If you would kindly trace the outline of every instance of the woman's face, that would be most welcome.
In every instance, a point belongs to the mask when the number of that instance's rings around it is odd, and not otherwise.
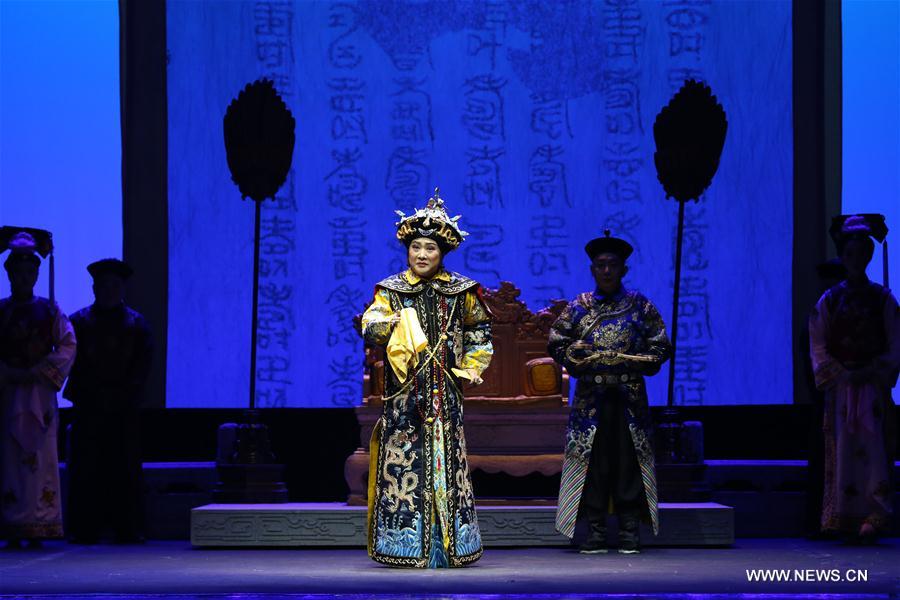
[[[429,238],[416,238],[410,244],[408,248],[408,263],[410,267],[417,276],[421,278],[429,278],[435,274],[439,269],[441,264],[442,256],[440,248],[436,242]]]
[[[847,268],[847,275],[849,279],[859,279],[865,276],[867,266],[871,259],[871,247],[862,240],[853,239],[846,242],[840,257],[842,264]]]
[[[33,294],[33,289],[37,281],[39,269],[38,265],[30,261],[19,260],[10,264],[7,272],[10,284],[11,294],[15,297],[29,297]]]

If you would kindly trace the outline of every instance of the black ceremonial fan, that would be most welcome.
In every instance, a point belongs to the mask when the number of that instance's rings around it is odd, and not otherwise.
[[[243,198],[250,197],[255,203],[255,215],[252,306],[251,344],[250,361],[250,409],[255,409],[255,385],[257,344],[260,231],[261,204],[264,199],[274,197],[287,178],[291,166],[295,139],[295,119],[277,92],[272,82],[266,79],[261,79],[247,85],[231,103],[226,112],[223,124],[227,160],[233,181],[238,187]]]
[[[710,185],[718,167],[725,140],[728,125],[725,112],[708,85],[688,79],[657,116],[653,129],[656,148],[654,159],[658,178],[668,198],[674,198],[679,204],[677,231],[671,336],[673,354],[669,364],[669,372],[667,406],[672,407],[674,403],[674,383],[677,352],[677,333],[684,223],[685,203],[690,200],[698,201],[703,193]]]
[[[679,201],[698,200],[703,192],[708,188],[718,168],[728,126],[724,110],[708,86],[693,80],[688,80],[657,116],[653,129],[656,148],[654,159],[658,177],[667,195]]]
[[[260,79],[246,86],[230,104],[224,118],[224,138],[228,165],[234,182],[238,186],[243,198],[249,197],[257,202],[267,198],[273,198],[286,179],[291,166],[295,139],[295,121],[290,111],[276,91],[272,82],[266,79]]]

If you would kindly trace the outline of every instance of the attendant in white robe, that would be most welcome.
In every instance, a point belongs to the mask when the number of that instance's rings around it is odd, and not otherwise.
[[[12,547],[19,547],[23,540],[38,546],[41,539],[63,537],[57,446],[58,412],[56,397],[74,361],[76,348],[74,331],[64,312],[52,301],[33,295],[40,262],[33,236],[21,232],[11,239],[9,255],[4,263],[10,283],[11,296],[0,300],[0,536]]]
[[[871,226],[863,216],[841,217],[843,225],[836,235],[840,257],[847,270],[847,279],[826,291],[816,305],[810,318],[810,347],[816,386],[825,393],[823,433],[825,454],[824,492],[822,512],[822,530],[839,532],[865,542],[888,530],[892,509],[894,488],[891,481],[893,459],[895,415],[891,392],[900,371],[900,308],[890,290],[869,280],[865,273],[874,249]]]

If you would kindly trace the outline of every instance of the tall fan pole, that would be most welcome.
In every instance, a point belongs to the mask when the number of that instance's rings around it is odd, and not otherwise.
[[[674,390],[675,368],[677,349],[678,316],[681,274],[682,251],[685,207],[685,201],[679,200],[678,224],[677,229],[675,267],[675,275],[673,297],[673,302],[671,336],[672,355],[669,364],[669,372],[667,396],[667,407],[672,408],[674,405]]]
[[[288,494],[283,479],[284,466],[276,462],[266,425],[261,423],[256,401],[261,225],[262,201],[275,196],[289,175],[295,141],[295,120],[270,80],[263,78],[246,85],[228,107],[223,120],[223,129],[226,157],[232,180],[240,191],[242,199],[250,198],[255,203],[249,388],[249,404],[244,416],[245,422],[238,425],[226,424],[220,427],[219,452],[222,459],[216,463],[220,480],[213,492],[214,501],[252,503],[287,502]]]
[[[255,208],[253,275],[252,306],[251,344],[250,365],[250,390],[249,407],[252,412],[255,408],[256,375],[257,355],[258,307],[259,273],[260,237],[261,204],[262,206],[262,200],[254,200]]]

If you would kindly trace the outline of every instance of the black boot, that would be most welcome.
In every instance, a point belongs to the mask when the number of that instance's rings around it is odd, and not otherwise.
[[[590,533],[587,539],[579,548],[579,553],[584,554],[603,554],[608,552],[606,534],[607,530],[605,521],[601,521],[591,522],[590,527]]]
[[[621,554],[635,554],[640,553],[639,519],[637,513],[630,512],[619,515],[619,547],[618,552]]]

